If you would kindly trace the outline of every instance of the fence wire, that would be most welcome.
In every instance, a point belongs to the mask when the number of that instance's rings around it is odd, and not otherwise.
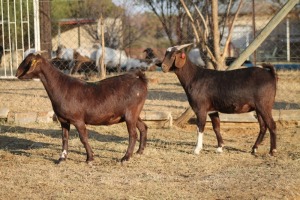
[[[156,64],[156,59],[162,59],[166,48],[174,44],[195,42],[195,36],[192,29],[191,22],[180,3],[171,3],[174,1],[162,1],[164,6],[151,5],[145,1],[100,1],[93,0],[89,1],[73,0],[45,0],[41,1],[33,0],[18,1],[0,0],[1,5],[0,30],[0,48],[1,64],[0,73],[1,77],[13,76],[19,64],[28,53],[36,51],[42,44],[36,44],[34,19],[36,11],[35,2],[44,3],[44,7],[39,7],[40,18],[44,13],[44,9],[50,9],[51,20],[45,25],[42,21],[39,26],[41,33],[51,33],[49,41],[45,41],[41,37],[41,43],[48,43],[49,60],[56,67],[65,73],[74,76],[81,76],[88,79],[92,76],[98,76],[100,72],[100,62],[102,58],[106,68],[106,73],[120,73],[138,68],[144,70],[159,71],[160,69]],[[264,62],[275,64],[279,77],[276,109],[300,109],[299,73],[300,65],[300,7],[298,3],[293,10],[280,23],[260,46],[248,59],[246,66],[258,65]],[[254,1],[246,0],[242,6],[234,27],[226,56],[227,65],[237,57],[253,40],[287,1]],[[220,33],[221,37],[220,46],[222,51],[229,32],[230,20],[223,28],[221,25],[228,8],[228,2],[219,0],[219,9]],[[192,1],[204,15],[205,13],[205,1]],[[202,22],[201,16],[197,13],[197,9],[190,9],[194,21]],[[231,20],[238,7],[238,0],[232,7],[229,13]],[[106,54],[102,57],[103,49],[103,42]],[[203,65],[204,55],[198,55],[201,59]],[[163,24],[164,20],[169,23]]]

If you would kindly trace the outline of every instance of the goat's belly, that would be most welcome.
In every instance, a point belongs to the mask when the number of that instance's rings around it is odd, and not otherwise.
[[[239,105],[232,105],[224,107],[222,107],[218,109],[215,109],[222,113],[232,114],[233,113],[243,113],[250,112],[254,110],[255,110],[254,107],[249,104],[243,104]]]
[[[88,120],[87,119],[87,124],[94,125],[110,125],[119,123],[124,122],[124,117],[120,116],[116,116],[112,115],[110,116],[100,117],[96,119]]]

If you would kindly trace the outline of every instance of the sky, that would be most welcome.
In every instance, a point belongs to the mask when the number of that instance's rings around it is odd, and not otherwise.
[[[112,2],[118,6],[120,6],[126,9],[128,11],[126,12],[134,13],[138,13],[148,11],[150,10],[146,7],[142,5],[137,5],[136,1],[132,0],[128,1],[130,0],[112,0]]]

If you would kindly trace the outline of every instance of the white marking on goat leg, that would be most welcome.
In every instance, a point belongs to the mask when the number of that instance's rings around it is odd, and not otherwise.
[[[199,154],[203,147],[203,133],[198,131],[200,130],[197,128],[198,138],[197,139],[197,143],[196,147],[194,151],[195,154]]]
[[[222,153],[223,151],[222,147],[219,147],[216,149],[216,153]]]
[[[254,148],[253,151],[254,154],[258,153],[257,152],[257,148]]]
[[[65,159],[67,155],[67,151],[66,150],[62,150],[64,151],[61,153],[60,159],[61,158]]]

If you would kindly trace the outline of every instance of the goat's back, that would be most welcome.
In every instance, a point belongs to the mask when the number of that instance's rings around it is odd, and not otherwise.
[[[113,124],[118,122],[122,122],[124,117],[130,113],[140,112],[143,106],[147,96],[147,77],[141,72],[135,72],[108,78],[95,83],[80,81],[73,78],[64,79],[65,83],[60,85],[63,92],[61,95],[68,103],[62,105],[61,102],[52,102],[55,113],[59,116],[64,116],[64,119],[72,122],[78,120],[84,120],[86,124],[101,125]]]
[[[225,71],[221,71],[205,69],[200,69],[195,77],[201,82],[212,83],[214,84],[212,85],[217,85],[220,87],[225,86],[223,87],[230,88],[241,87],[245,88],[254,86],[255,85],[257,86],[268,83],[276,85],[276,81],[277,79],[275,71],[270,65],[264,65],[263,68],[256,67],[244,68],[235,70]],[[200,79],[196,77],[201,77],[201,79]]]
[[[192,107],[197,105],[201,100],[201,105],[205,106],[209,109],[227,113],[231,113],[248,112],[257,108],[257,106],[263,107],[263,105],[271,109],[275,100],[277,76],[276,78],[275,70],[272,70],[272,67],[268,65],[263,68],[256,67],[246,68],[228,71],[220,71],[204,69],[199,68],[194,77],[194,79],[185,89],[190,103]]]

